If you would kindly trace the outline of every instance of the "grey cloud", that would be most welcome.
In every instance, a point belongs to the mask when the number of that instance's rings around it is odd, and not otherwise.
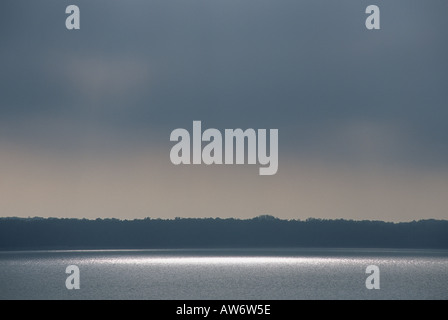
[[[370,1],[223,0],[121,1],[116,0],[76,1],[81,10],[81,31],[65,30],[65,9],[72,1],[37,1],[3,0],[0,13],[0,169],[2,173],[0,215],[48,215],[128,218],[150,216],[229,216],[250,217],[266,213],[288,218],[308,217],[401,220],[410,220],[424,217],[446,218],[448,110],[448,82],[447,1],[374,1],[381,9],[381,31],[366,31],[364,10]],[[257,175],[257,168],[246,166],[173,166],[169,161],[169,132],[180,127],[190,129],[193,120],[202,120],[203,128],[279,128],[279,172],[268,181]]]
[[[446,4],[442,2],[423,3],[419,1],[378,1],[382,15],[382,30],[370,33],[364,27],[366,1],[294,1],[240,1],[134,1],[127,3],[120,1],[78,1],[81,11],[81,30],[72,33],[64,29],[65,6],[70,3],[5,1],[1,32],[3,42],[0,53],[2,72],[0,79],[4,92],[0,98],[1,121],[14,128],[13,121],[31,121],[36,117],[71,123],[83,137],[87,126],[112,130],[111,135],[133,134],[140,139],[156,131],[163,138],[174,128],[189,126],[192,120],[201,119],[208,126],[222,128],[240,127],[279,128],[284,150],[305,152],[320,149],[319,157],[337,158],[339,154],[358,152],[353,142],[339,143],[343,128],[369,123],[375,126],[395,126],[396,136],[404,138],[394,144],[402,147],[400,161],[411,161],[416,157],[422,162],[445,162],[447,127],[444,121],[447,117],[448,47],[446,40],[447,21],[444,15]],[[343,152],[344,146],[353,145],[353,151]],[[396,141],[394,137],[382,135],[380,139]],[[40,136],[31,131],[31,138]]]

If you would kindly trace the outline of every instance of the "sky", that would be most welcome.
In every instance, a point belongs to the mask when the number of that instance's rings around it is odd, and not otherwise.
[[[448,2],[433,0],[362,1],[346,0],[216,0],[42,1],[3,0],[0,8],[0,216],[99,218],[113,217],[122,219],[192,217],[250,218],[265,214],[287,219],[304,219],[308,218],[401,221],[428,219],[448,219],[448,58]],[[259,176],[259,165],[173,165],[170,160],[170,133],[178,127],[192,131],[193,120],[201,120],[203,129],[279,129],[278,173],[270,176]],[[365,8],[373,3],[380,8],[381,30],[367,30]],[[65,8],[72,3],[80,7],[80,30],[67,30]]]

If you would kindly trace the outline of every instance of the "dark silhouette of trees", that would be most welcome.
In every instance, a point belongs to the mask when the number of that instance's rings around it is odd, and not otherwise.
[[[178,218],[171,220],[153,219],[147,218],[140,220],[96,219],[97,220],[54,218],[0,218],[0,250],[48,249],[151,248],[240,248],[287,247],[404,248],[439,248],[448,249],[448,220],[426,220],[397,223],[378,221],[328,220],[315,219],[300,220],[284,220],[266,215],[247,220],[211,218],[200,219],[190,218]]]

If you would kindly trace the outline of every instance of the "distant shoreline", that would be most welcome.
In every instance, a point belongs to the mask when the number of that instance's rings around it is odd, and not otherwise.
[[[424,220],[408,222],[400,222],[337,220],[308,219],[304,221],[296,220],[283,220],[270,216],[262,216],[251,219],[177,218],[172,220],[154,219],[149,218],[136,220],[100,219],[93,220],[58,218],[0,218],[0,251],[67,250],[118,250],[167,249],[235,249],[322,248],[385,249],[448,249],[448,220]]]

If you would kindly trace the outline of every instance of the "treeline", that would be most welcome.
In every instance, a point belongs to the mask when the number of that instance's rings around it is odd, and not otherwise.
[[[0,250],[67,249],[108,249],[173,248],[241,248],[286,247],[397,248],[433,248],[448,249],[448,220],[426,220],[397,223],[378,221],[329,220],[309,219],[305,221],[277,219],[271,216],[261,216],[248,220],[209,218],[202,219],[184,218],[177,218],[173,220],[151,219],[133,220],[103,219],[89,220],[85,219],[33,218],[0,218]]]

